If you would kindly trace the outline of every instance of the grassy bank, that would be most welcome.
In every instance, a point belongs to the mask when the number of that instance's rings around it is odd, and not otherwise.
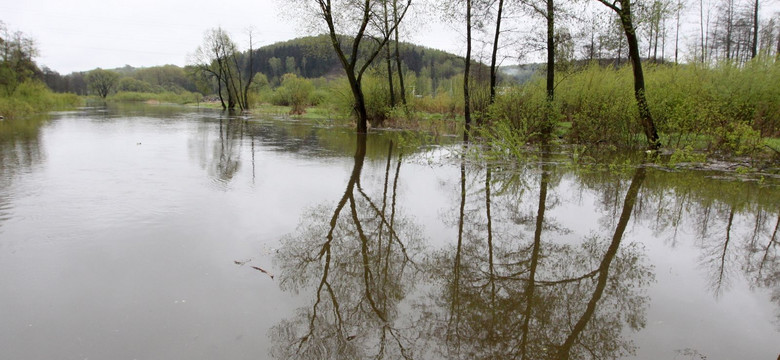
[[[10,95],[3,93],[0,96],[0,115],[7,119],[14,119],[23,118],[35,114],[56,110],[68,109],[76,107],[83,103],[83,100],[75,94],[58,94],[51,91],[43,84],[37,81],[29,80],[19,85]]]
[[[201,102],[203,97],[201,94],[186,91],[178,92],[173,92],[169,91],[156,93],[154,92],[137,92],[121,91],[107,97],[106,101],[133,102],[168,103],[173,104],[197,104]]]
[[[740,67],[727,63],[712,67],[698,65],[646,65],[645,69],[648,103],[665,148],[724,153],[734,155],[752,155],[766,150],[766,146],[776,146],[780,128],[780,62],[756,61]],[[566,143],[581,144],[606,144],[622,147],[643,146],[645,142],[633,93],[633,78],[631,67],[615,68],[592,65],[583,69],[558,75],[558,82],[552,107],[546,105],[544,79],[539,76],[523,86],[510,88],[500,95],[490,111],[492,121],[507,123],[524,141],[531,140],[542,132],[545,115],[550,114],[556,128],[564,130],[560,135]]]

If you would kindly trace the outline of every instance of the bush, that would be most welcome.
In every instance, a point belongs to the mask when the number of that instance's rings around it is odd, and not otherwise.
[[[281,84],[276,90],[271,98],[271,104],[279,106],[291,106],[290,114],[304,114],[307,106],[311,104],[310,98],[314,88],[310,80],[304,78],[300,78],[294,74],[288,73],[283,76]]]
[[[662,64],[645,66],[648,104],[665,147],[678,148],[691,145],[696,149],[721,150],[736,155],[751,154],[757,150],[762,137],[780,136],[780,87],[776,84],[780,75],[780,63],[758,58],[741,67],[727,63],[712,67],[695,64],[671,66]],[[626,146],[642,146],[645,142],[633,92],[633,74],[630,66],[615,69],[594,64],[579,71],[557,74],[559,81],[555,94],[555,105],[565,121],[572,123],[568,137],[571,142],[580,144],[601,143]],[[498,96],[490,111],[491,117],[509,122],[526,136],[538,130],[537,124],[544,113],[545,86],[543,77],[536,77],[525,84],[506,91]]]
[[[19,85],[15,90],[11,96],[0,96],[0,115],[9,118],[19,118],[36,113],[41,113],[50,111],[75,107],[81,103],[81,99],[76,94],[57,94],[48,89],[43,83],[33,80],[27,80]]]
[[[138,92],[120,92],[113,95],[109,96],[108,100],[112,101],[129,102],[140,102],[155,101],[163,103],[180,104],[187,104],[201,101],[202,95],[198,93],[194,93],[185,91],[178,93],[167,91],[160,93]]]
[[[560,111],[556,103],[550,108],[546,96],[546,90],[539,88],[541,82],[536,82],[530,86],[508,89],[503,93],[497,95],[496,100],[488,109],[489,117],[493,122],[497,122],[496,127],[510,127],[523,142],[539,138],[560,120]]]

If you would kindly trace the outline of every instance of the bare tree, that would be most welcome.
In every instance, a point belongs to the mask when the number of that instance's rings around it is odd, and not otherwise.
[[[472,45],[472,0],[466,0],[466,14],[465,18],[466,22],[466,40],[467,44],[465,61],[464,76],[464,105],[465,127],[466,133],[463,135],[465,140],[470,129],[471,119],[470,97],[469,88],[470,69]]]
[[[191,61],[197,73],[204,78],[214,80],[216,84],[216,89],[223,109],[234,110],[237,105],[241,111],[249,108],[247,92],[251,84],[253,72],[251,68],[252,64],[252,35],[250,31],[250,48],[249,55],[250,67],[246,70],[236,44],[232,40],[227,32],[218,27],[205,32],[203,44],[196,51]]]
[[[397,71],[399,79],[400,94],[403,105],[407,104],[405,87],[404,84],[404,78],[401,59],[400,55],[399,42],[399,30],[397,25],[394,30],[395,56],[397,66]],[[398,0],[393,0],[393,23],[399,23],[398,8]]]
[[[640,117],[640,121],[647,139],[649,148],[654,150],[660,148],[660,141],[646,98],[644,76],[640,59],[636,29],[633,23],[630,0],[597,0],[615,12],[619,16],[627,40],[634,78],[634,91]]]
[[[395,32],[399,24],[405,16],[413,0],[404,0],[404,5],[397,8],[398,15],[385,31],[381,17],[382,11],[380,7],[384,4],[384,0],[295,0],[289,2],[290,6],[295,6],[296,12],[300,13],[301,8],[307,11],[315,18],[322,21],[319,24],[327,27],[333,48],[346,74],[354,100],[353,108],[357,118],[357,133],[366,133],[368,129],[368,116],[361,82],[364,74],[388,42],[391,33]]]
[[[497,8],[496,23],[495,33],[494,38],[491,58],[490,73],[490,103],[492,104],[495,100],[496,93],[497,71],[497,54],[499,47],[499,40],[501,32],[501,24],[503,16],[504,4],[504,0],[498,0]]]

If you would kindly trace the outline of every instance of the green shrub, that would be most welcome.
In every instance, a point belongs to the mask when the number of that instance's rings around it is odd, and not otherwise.
[[[13,93],[9,96],[0,96],[0,115],[9,118],[21,118],[32,114],[76,107],[81,103],[81,98],[74,94],[57,94],[48,89],[43,83],[35,80],[28,80],[18,85]]]
[[[202,98],[202,94],[185,91],[179,93],[168,91],[159,93],[139,92],[119,92],[108,97],[108,101],[131,102],[155,102],[177,104],[186,104],[200,102]]]
[[[281,85],[277,88],[271,98],[271,104],[279,106],[291,106],[290,114],[304,114],[307,106],[311,103],[310,98],[315,88],[309,79],[301,78],[294,74],[288,73],[282,77]]]

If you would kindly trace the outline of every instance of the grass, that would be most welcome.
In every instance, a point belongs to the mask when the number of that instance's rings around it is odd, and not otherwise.
[[[26,81],[18,86],[11,96],[0,96],[0,115],[8,119],[13,119],[24,118],[34,114],[44,113],[55,110],[62,110],[77,107],[83,103],[83,99],[74,94],[58,94],[51,91],[43,84],[37,81]]]
[[[179,93],[167,91],[167,92],[156,93],[148,92],[119,92],[110,96],[105,100],[109,101],[138,102],[152,102],[178,104],[184,104],[201,103],[202,95],[186,91]]]
[[[777,139],[780,134],[780,63],[762,59],[740,66],[726,63],[715,66],[704,66],[700,64],[676,65],[662,65],[646,64],[645,69],[648,102],[664,147],[668,149],[701,152],[712,154],[765,157],[770,149],[780,149]],[[605,144],[618,147],[639,148],[647,145],[639,120],[633,92],[633,77],[631,67],[613,68],[593,65],[570,72],[559,74],[552,114],[558,118],[554,132],[567,143],[585,145]],[[502,92],[490,110],[490,117],[495,121],[509,122],[514,130],[523,134],[519,139],[532,140],[539,131],[546,101],[544,79],[540,76],[521,86],[516,86]]]

